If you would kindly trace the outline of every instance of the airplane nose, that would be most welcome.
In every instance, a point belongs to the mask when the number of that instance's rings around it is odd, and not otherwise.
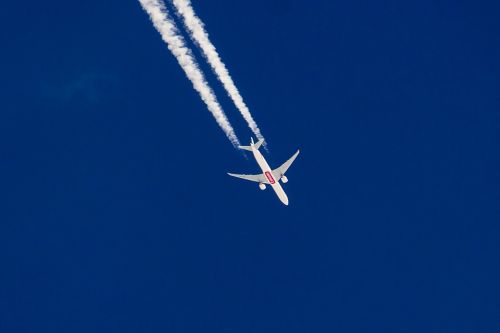
[[[278,186],[278,190],[276,192],[280,200],[283,204],[288,206],[289,202],[288,196],[285,193],[280,186],[279,188]]]

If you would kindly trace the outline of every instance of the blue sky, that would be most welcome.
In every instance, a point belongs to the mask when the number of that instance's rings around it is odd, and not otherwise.
[[[499,330],[500,195],[499,191],[500,53],[498,6],[495,2],[441,1],[317,1],[312,4],[292,0],[192,1],[269,144],[268,162],[277,167],[299,147],[302,152],[288,173],[289,208],[282,205],[271,191],[260,191],[256,184],[227,177],[226,172],[256,173],[257,165],[232,147],[211,116],[137,1],[87,1],[78,3],[56,0],[48,2],[8,2],[2,11],[2,110],[0,114],[0,263],[0,331],[5,332],[491,332]],[[196,49],[194,53],[242,142],[250,139],[251,132]]]

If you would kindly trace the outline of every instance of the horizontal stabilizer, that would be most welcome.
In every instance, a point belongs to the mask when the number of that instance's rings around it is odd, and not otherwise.
[[[239,149],[245,150],[252,151],[252,150],[251,146],[238,146]]]
[[[251,142],[251,145],[252,145],[258,150],[260,148],[264,141],[264,139],[260,139],[258,142],[254,144],[252,138]],[[252,151],[252,146],[240,146],[238,148],[249,151]]]
[[[264,141],[264,139],[260,139],[254,146],[257,150],[260,148]]]

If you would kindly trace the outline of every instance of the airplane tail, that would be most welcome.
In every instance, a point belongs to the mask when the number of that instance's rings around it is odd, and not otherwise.
[[[252,137],[251,142],[251,146],[239,146],[239,148],[245,150],[252,151],[252,145],[258,150],[263,143],[264,141],[264,139],[260,139],[257,143],[254,144],[253,139]]]

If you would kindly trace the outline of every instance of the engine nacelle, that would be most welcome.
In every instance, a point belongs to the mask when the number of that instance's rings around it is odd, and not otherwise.
[[[287,183],[288,182],[288,178],[284,175],[281,177],[281,181],[284,183]]]
[[[266,185],[262,183],[260,183],[259,186],[260,190],[265,190],[266,189]]]

